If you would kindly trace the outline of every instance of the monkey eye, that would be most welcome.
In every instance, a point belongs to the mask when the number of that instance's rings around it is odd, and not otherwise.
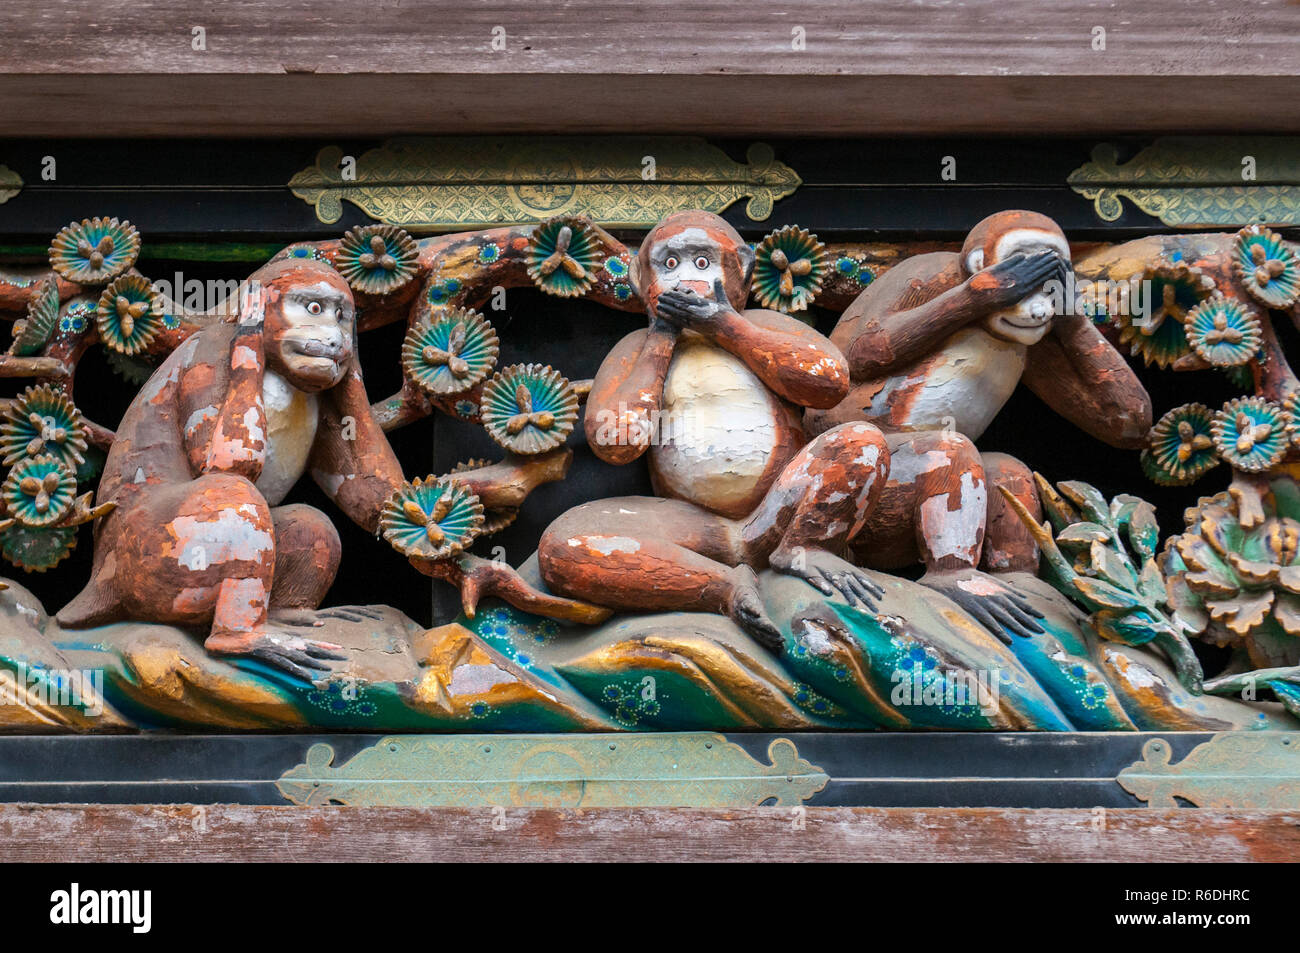
[[[311,301],[306,306],[307,312],[312,315],[318,315],[322,313],[322,305],[317,301]]]
[[[710,262],[707,256],[701,255],[695,259],[695,266],[701,270],[706,270],[709,266]]]
[[[676,256],[669,256],[664,263],[669,270],[677,268],[680,262]]]

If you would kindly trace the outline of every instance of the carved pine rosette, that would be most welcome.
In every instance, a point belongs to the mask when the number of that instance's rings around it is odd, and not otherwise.
[[[572,383],[549,366],[529,364],[510,366],[499,372],[482,390],[481,415],[484,426],[495,441],[506,449],[520,454],[537,454],[560,446],[574,427],[578,414],[579,400]]]
[[[1280,406],[1261,397],[1241,397],[1228,402],[1216,415],[1212,425],[1212,435],[1219,454],[1235,469],[1250,472],[1266,471],[1281,461],[1287,450],[1290,441],[1286,429],[1290,418]]]
[[[333,262],[334,266],[344,277],[353,291],[378,296],[389,294],[407,285],[418,272],[419,245],[404,229],[390,225],[357,226],[345,234]]]
[[[88,445],[81,415],[66,396],[49,385],[39,385],[28,388],[11,403],[0,426],[0,451],[5,465],[10,465],[24,458],[52,454],[73,470],[85,462],[84,454]]]
[[[39,353],[48,342],[58,323],[60,307],[60,300],[57,283],[51,276],[41,280],[34,289],[28,302],[26,317],[15,321],[12,328],[13,339],[7,353],[17,356],[29,356]]]
[[[1245,365],[1258,354],[1262,340],[1262,327],[1258,316],[1243,303],[1216,293],[1191,311],[1187,316],[1185,326],[1186,336],[1194,351],[1208,363],[1216,367],[1230,367]]]
[[[401,360],[406,376],[429,395],[437,397],[452,396],[466,392],[485,379],[494,369],[499,352],[499,341],[493,325],[474,309],[453,308],[435,310],[424,314],[409,330],[402,345]]]
[[[70,511],[76,494],[77,482],[74,473],[58,458],[48,454],[21,460],[13,467],[0,490],[8,514],[26,527],[44,527],[58,522]]]
[[[587,293],[594,281],[594,271],[603,256],[600,241],[593,226],[587,219],[575,217],[556,217],[537,225],[530,236],[526,255],[527,271],[536,286],[544,292],[560,297],[575,297]]]
[[[1153,481],[1162,485],[1174,486],[1190,484],[1220,462],[1212,434],[1213,415],[1209,408],[1199,403],[1190,403],[1166,412],[1150,431],[1148,439],[1150,464],[1145,470]]]
[[[1252,528],[1242,527],[1235,502],[1227,492],[1206,498],[1186,515],[1187,531],[1167,541],[1162,557],[1167,579],[1168,601],[1179,622],[1206,641],[1221,646],[1245,646],[1253,664],[1261,668],[1300,662],[1300,513],[1294,493],[1270,493],[1265,500],[1265,519]]]
[[[28,527],[18,524],[0,534],[0,553],[8,561],[24,571],[42,573],[56,566],[70,555],[77,545],[77,526]]]
[[[1295,447],[1300,447],[1300,391],[1293,391],[1284,398],[1283,409],[1287,415],[1286,431],[1291,443]]]
[[[1234,245],[1232,262],[1234,272],[1247,292],[1258,301],[1269,307],[1283,309],[1293,306],[1300,298],[1300,262],[1291,246],[1275,233],[1259,225],[1252,225],[1238,232]]]
[[[71,282],[84,285],[105,283],[124,273],[134,265],[139,253],[141,241],[138,231],[129,221],[99,217],[69,224],[57,233],[49,249],[50,264],[59,275]]]
[[[770,233],[757,245],[752,284],[753,293],[763,307],[789,313],[805,310],[820,292],[828,267],[829,252],[814,234],[796,226],[788,226]]]
[[[1150,313],[1144,317],[1133,314],[1129,307],[1112,317],[1119,330],[1120,343],[1128,346],[1132,355],[1141,356],[1146,364],[1165,368],[1191,351],[1184,327],[1188,314],[1210,295],[1214,288],[1213,280],[1195,267],[1184,263],[1160,262],[1145,268],[1142,280],[1149,283]]]
[[[384,505],[380,519],[380,531],[393,548],[405,556],[429,559],[441,559],[459,554],[478,536],[483,523],[483,507],[478,497],[463,485],[451,479],[430,477],[426,480],[416,479],[395,491]]]
[[[133,274],[123,276],[113,281],[104,291],[98,303],[96,318],[100,338],[105,347],[124,355],[135,355],[148,348],[163,327],[163,318],[154,311],[155,292],[149,279]]]

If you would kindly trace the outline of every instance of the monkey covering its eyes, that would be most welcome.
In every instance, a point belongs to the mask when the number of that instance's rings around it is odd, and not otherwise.
[[[1084,315],[1055,313],[1068,287],[1070,248],[1060,227],[1048,217],[1028,211],[1004,211],[985,218],[971,231],[960,254],[946,252],[921,255],[901,262],[872,284],[846,309],[830,337],[847,355],[854,386],[848,396],[831,410],[808,412],[806,423],[813,434],[855,420],[873,423],[886,433],[894,464],[889,481],[853,548],[860,564],[891,570],[923,561],[927,571],[921,581],[953,598],[1001,639],[1040,632],[1035,611],[1010,587],[987,572],[1037,571],[1038,553],[1031,536],[994,488],[1004,486],[1039,520],[1042,513],[1030,470],[1007,454],[981,453],[974,445],[1022,380],[1056,412],[1100,440],[1119,447],[1142,447],[1151,424],[1151,401],[1133,371]]]

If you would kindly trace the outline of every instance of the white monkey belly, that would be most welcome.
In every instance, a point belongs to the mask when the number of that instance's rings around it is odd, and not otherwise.
[[[779,441],[778,424],[781,408],[762,381],[738,358],[702,340],[682,339],[677,346],[664,384],[664,403],[658,439],[652,448],[650,464],[663,493],[689,500],[710,509],[724,510],[745,501],[764,476]]]
[[[950,427],[972,439],[980,437],[1013,393],[1024,370],[1027,349],[1024,345],[995,338],[980,327],[971,327],[955,333],[929,358],[907,375],[894,378],[872,399],[871,417],[894,422],[903,430],[938,430]]]
[[[276,373],[266,370],[263,382],[263,401],[267,420],[265,465],[255,485],[270,506],[277,506],[283,500],[305,471],[318,426],[318,398],[296,389]]]

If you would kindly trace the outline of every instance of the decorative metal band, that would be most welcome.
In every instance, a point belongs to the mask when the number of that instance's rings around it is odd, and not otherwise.
[[[1222,732],[1195,748],[1178,765],[1171,764],[1172,750],[1170,743],[1162,738],[1149,741],[1143,748],[1143,758],[1119,773],[1117,780],[1125,790],[1156,808],[1178,808],[1178,797],[1198,807],[1245,809],[1300,809],[1300,742],[1288,732],[1261,731],[1257,732]]]
[[[4,203],[18,195],[21,190],[23,182],[19,174],[4,165],[0,165],[0,205]]]
[[[1125,210],[1120,198],[1127,198],[1142,211],[1170,226],[1191,227],[1261,224],[1282,226],[1300,224],[1300,137],[1233,137],[1211,138],[1172,137],[1158,139],[1121,165],[1115,145],[1101,144],[1093,149],[1091,160],[1070,174],[1066,181],[1078,193],[1094,202],[1096,214],[1104,221],[1116,221]]]
[[[322,223],[340,220],[345,199],[379,221],[416,230],[454,230],[538,222],[558,215],[580,213],[608,227],[648,228],[674,210],[697,208],[720,212],[745,197],[747,217],[758,222],[770,216],[774,202],[793,193],[802,182],[794,170],[776,160],[772,148],[759,142],[749,146],[745,163],[738,163],[703,139],[684,137],[564,137],[535,139],[500,137],[396,138],[353,159],[337,146],[321,148],[314,165],[296,174],[287,184],[295,195],[314,206]]]
[[[287,800],[300,805],[341,804],[379,806],[651,807],[745,807],[774,799],[777,805],[795,806],[821,790],[829,780],[826,773],[800,757],[793,742],[780,737],[767,748],[772,763],[765,766],[722,735],[706,733],[661,733],[658,734],[390,736],[338,766],[332,766],[335,752],[329,744],[316,744],[308,751],[306,762],[284,773],[276,785]]]

